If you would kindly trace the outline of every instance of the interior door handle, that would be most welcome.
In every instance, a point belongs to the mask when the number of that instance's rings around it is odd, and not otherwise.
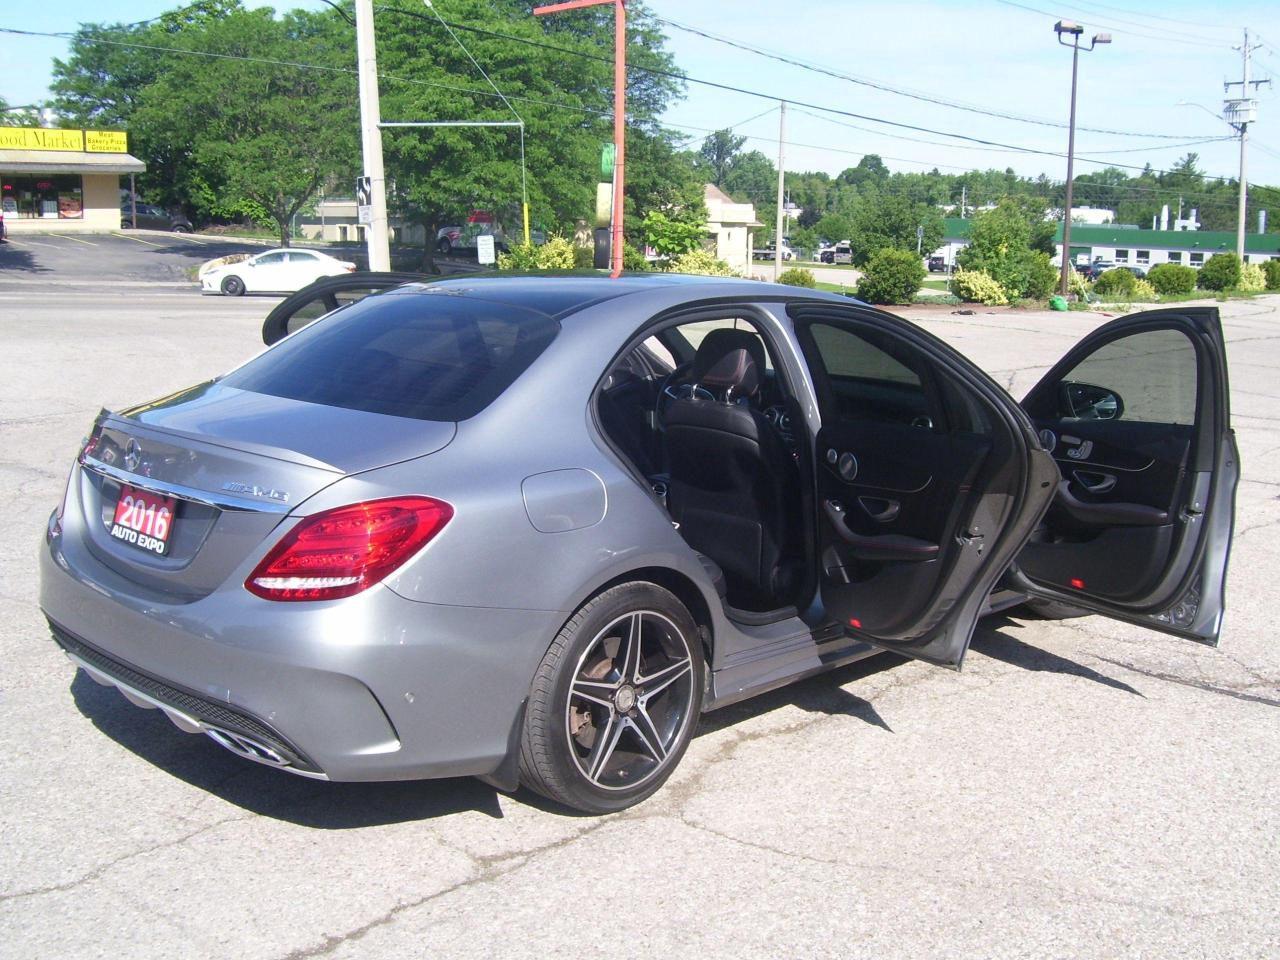
[[[939,552],[938,544],[912,537],[898,534],[865,535],[857,533],[847,525],[844,504],[833,500],[825,500],[823,506],[825,514],[832,527],[845,543],[853,549],[858,559],[873,561],[917,562],[936,559]]]
[[[896,519],[899,514],[901,505],[898,501],[885,498],[859,496],[858,503],[863,511],[873,520],[879,523],[889,523]]]
[[[1080,501],[1070,490],[1069,481],[1062,479],[1058,487],[1056,502],[1075,518],[1086,523],[1097,525],[1132,526],[1157,526],[1169,523],[1168,512],[1147,505],[1132,503],[1107,503],[1091,504]]]
[[[1076,470],[1073,474],[1073,478],[1090,493],[1097,494],[1106,493],[1115,487],[1117,480],[1115,476],[1107,474]]]

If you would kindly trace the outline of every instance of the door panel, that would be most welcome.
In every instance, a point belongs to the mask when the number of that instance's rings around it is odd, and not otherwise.
[[[1222,611],[1222,587],[1233,521],[1238,459],[1230,428],[1224,346],[1216,308],[1141,313],[1103,326],[1067,355],[1023,401],[1059,469],[1058,492],[1043,524],[1016,560],[1009,584],[1030,594],[1070,602],[1107,615],[1215,644]]]
[[[814,482],[821,603],[810,614],[823,624],[837,623],[850,635],[935,664],[959,667],[987,592],[1041,516],[1051,496],[1054,471],[1049,455],[1035,449],[1032,426],[1003,390],[951,349],[904,321],[868,308],[810,304],[789,309],[817,394],[821,424],[815,440]]]

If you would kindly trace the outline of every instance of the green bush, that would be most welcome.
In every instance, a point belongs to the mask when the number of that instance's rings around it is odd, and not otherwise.
[[[624,243],[623,264],[624,270],[632,272],[647,272],[653,269],[641,251],[629,243]],[[590,259],[587,266],[591,265]]]
[[[1138,278],[1125,268],[1114,268],[1105,272],[1095,280],[1094,291],[1098,296],[1107,299],[1117,300],[1132,299]]]
[[[1031,299],[1045,299],[1058,288],[1060,278],[1059,268],[1054,267],[1048,254],[1034,251],[1025,264],[1026,274],[1022,290],[1022,296]]]
[[[952,279],[952,291],[963,300],[969,302],[978,302],[988,305],[1003,305],[1009,302],[1008,298],[1003,287],[988,274],[982,270],[961,270],[954,272]]]
[[[926,270],[920,258],[913,252],[884,247],[871,257],[857,286],[857,296],[867,302],[881,304],[908,304],[912,302],[926,275]]]
[[[1202,289],[1217,291],[1233,289],[1239,285],[1242,265],[1238,256],[1233,253],[1219,253],[1211,257],[1200,269],[1198,279],[1198,286]]]
[[[1163,263],[1152,267],[1147,278],[1156,293],[1163,295],[1185,295],[1193,292],[1196,284],[1196,272],[1192,267],[1171,263]]]
[[[498,256],[498,269],[505,271],[537,271],[570,270],[576,268],[575,249],[569,240],[560,236],[552,236],[543,245],[527,244],[523,243],[512,245],[509,251]]]
[[[1260,292],[1266,288],[1265,276],[1261,265],[1255,264],[1243,264],[1241,271],[1241,276],[1238,285],[1238,289],[1249,292]]]
[[[1280,290],[1280,259],[1273,259],[1265,262],[1262,266],[1264,273],[1266,290]]]
[[[594,262],[594,251],[591,247],[574,246],[574,265],[575,269],[592,269]]]
[[[714,254],[701,250],[694,250],[675,257],[670,261],[669,268],[670,272],[679,273],[726,277],[739,276],[728,264],[715,258]]]
[[[787,285],[810,288],[816,288],[816,278],[812,271],[802,268],[789,268],[781,273],[778,279],[779,283]]]

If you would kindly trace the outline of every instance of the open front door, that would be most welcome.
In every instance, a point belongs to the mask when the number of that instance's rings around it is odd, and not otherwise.
[[[1017,558],[1007,582],[1014,589],[1210,644],[1217,642],[1224,603],[1223,589],[1232,532],[1239,459],[1230,423],[1224,343],[1217,308],[1183,308],[1139,313],[1107,324],[1088,336],[1054,367],[1022,402],[1059,467],[1056,496],[1043,522]]]
[[[819,601],[808,615],[816,627],[836,623],[849,635],[931,663],[959,668],[989,591],[1035,527],[1051,499],[1058,474],[1049,455],[1038,449],[1031,424],[1008,394],[947,345],[899,319],[863,306],[796,304],[788,309],[814,385],[821,423],[815,442],[813,471]]]

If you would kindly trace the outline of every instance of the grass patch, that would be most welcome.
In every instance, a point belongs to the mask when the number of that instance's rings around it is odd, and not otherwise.
[[[850,284],[842,285],[829,283],[817,280],[816,289],[822,290],[835,293],[854,293],[856,289],[856,283],[851,282]]]
[[[949,281],[946,279],[934,279],[930,278],[923,281],[922,288],[944,291],[949,291]]]

